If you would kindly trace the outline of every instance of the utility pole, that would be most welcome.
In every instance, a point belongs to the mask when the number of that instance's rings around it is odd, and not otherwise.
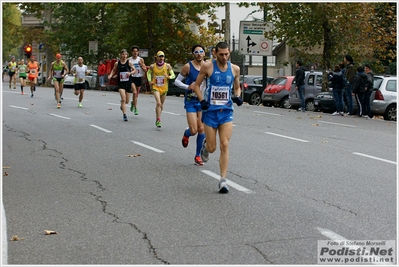
[[[230,3],[226,2],[228,3],[225,3],[225,30],[224,37],[225,35],[225,40],[228,44],[230,49],[230,43],[231,45],[230,38]]]
[[[262,64],[263,66],[262,71],[262,75],[263,77],[262,82],[263,88],[266,88],[267,82],[267,56],[263,56],[262,59]],[[266,20],[267,10],[265,5],[264,8],[263,12],[264,12],[263,20],[266,24]]]

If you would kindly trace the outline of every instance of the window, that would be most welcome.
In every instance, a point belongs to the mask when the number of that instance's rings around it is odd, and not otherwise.
[[[316,82],[316,86],[317,86],[321,87],[322,85],[322,83],[323,77],[319,75],[318,74]]]
[[[310,75],[308,81],[308,85],[314,85],[314,75]]]
[[[386,90],[388,91],[395,92],[397,91],[396,86],[396,80],[389,80],[386,85]]]

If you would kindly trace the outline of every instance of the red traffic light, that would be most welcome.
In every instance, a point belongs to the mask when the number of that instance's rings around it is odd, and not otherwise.
[[[30,44],[26,46],[25,49],[25,55],[28,57],[26,58],[30,58],[32,54],[32,47]]]

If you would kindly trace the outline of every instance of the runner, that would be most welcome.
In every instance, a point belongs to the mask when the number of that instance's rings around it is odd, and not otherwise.
[[[204,124],[206,138],[204,139],[201,151],[201,157],[204,162],[207,162],[209,158],[209,153],[213,153],[216,149],[217,132],[219,133],[220,147],[220,151],[219,166],[220,170],[219,193],[228,193],[229,189],[226,178],[229,158],[228,145],[232,134],[233,124],[233,102],[240,106],[242,105],[240,82],[239,83],[240,70],[239,66],[232,64],[228,61],[230,54],[229,45],[225,42],[219,42],[216,46],[216,60],[204,62],[194,85],[194,91],[198,97],[201,104],[202,111],[202,120]],[[209,78],[209,83],[205,90],[204,97],[201,92],[200,87],[205,78]]]
[[[31,97],[35,96],[34,95],[33,92],[36,91],[36,87],[38,74],[40,69],[39,63],[36,61],[35,60],[35,56],[33,55],[31,55],[30,60],[27,65],[27,69],[28,77],[30,85],[31,93]]]
[[[61,97],[63,90],[64,80],[65,76],[68,72],[68,68],[64,61],[60,60],[62,59],[62,55],[57,53],[56,57],[56,61],[52,62],[48,76],[49,76],[48,79],[49,81],[52,77],[55,91],[55,98],[57,102],[57,109],[61,108]]]
[[[16,74],[15,76],[17,69],[17,63],[14,56],[13,57],[12,55],[11,60],[8,64],[8,69],[9,69],[8,73],[10,78],[9,83],[9,89],[11,89],[12,81],[13,79],[14,83],[14,89],[16,89]]]
[[[156,57],[156,63],[152,64],[147,72],[147,77],[149,82],[152,87],[153,94],[156,101],[156,106],[155,110],[156,116],[156,121],[155,123],[156,127],[161,128],[161,115],[163,108],[163,104],[166,98],[167,93],[168,89],[168,83],[169,79],[174,79],[175,75],[172,68],[170,64],[164,62],[164,58],[165,60],[165,55],[163,51],[158,51]]]
[[[23,90],[25,85],[25,81],[27,77],[26,68],[27,70],[27,65],[25,63],[24,59],[22,59],[19,66],[18,67],[19,78],[21,86],[21,95],[25,94]]]
[[[192,54],[194,59],[184,65],[175,81],[175,85],[183,89],[186,89],[185,95],[184,106],[186,113],[187,122],[189,127],[184,132],[182,142],[183,147],[187,147],[189,142],[189,137],[197,134],[198,133],[196,141],[196,151],[194,160],[197,165],[203,165],[203,162],[200,156],[200,153],[203,141],[205,137],[204,128],[202,121],[201,105],[196,94],[193,91],[193,87],[196,79],[199,73],[199,71],[204,61],[205,53],[205,48],[201,45],[197,44],[192,47]],[[201,92],[205,89],[205,81],[200,86]],[[185,83],[182,82],[185,78]]]
[[[82,57],[78,57],[78,64],[74,65],[71,70],[71,73],[75,75],[74,84],[74,93],[75,95],[79,95],[79,100],[78,107],[81,108],[83,107],[82,104],[84,93],[85,88],[86,90],[85,75],[91,74],[91,71],[87,69],[87,66],[83,64],[83,59]]]
[[[139,52],[139,47],[135,45],[134,44],[131,48],[132,56],[129,58],[129,62],[133,65],[136,70],[134,74],[132,74],[131,79],[132,93],[133,91],[130,111],[133,112],[133,110],[135,115],[138,115],[137,103],[138,99],[138,95],[140,91],[142,83],[142,78],[146,70],[146,66],[144,62],[143,58],[142,58],[138,56]]]
[[[121,100],[120,99],[121,104],[120,108],[123,114],[123,120],[128,121],[126,113],[126,104],[128,104],[130,99],[129,93],[133,92],[132,91],[131,79],[131,75],[135,73],[136,70],[131,62],[127,59],[128,53],[126,49],[122,49],[120,55],[120,60],[114,64],[114,66],[111,72],[108,77],[109,81],[113,76],[115,74],[117,74],[118,86],[118,90],[120,94]]]

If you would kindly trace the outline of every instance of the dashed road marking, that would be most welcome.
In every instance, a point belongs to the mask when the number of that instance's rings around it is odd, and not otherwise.
[[[229,186],[236,189],[236,190],[241,191],[245,193],[252,194],[250,193],[255,193],[255,192],[242,186],[227,179],[227,182],[228,186]],[[201,171],[209,176],[218,180],[220,180],[220,175],[214,173],[208,170],[201,170]]]
[[[156,152],[159,153],[164,153],[164,151],[158,149],[142,143],[140,142],[135,141],[131,140],[130,141],[135,144],[143,147]]]
[[[90,126],[94,127],[94,128],[98,129],[107,133],[111,133],[112,131],[106,129],[98,126],[96,125],[91,124]]]
[[[268,134],[280,137],[289,139],[301,142],[310,142],[307,140],[305,140],[291,137],[278,134],[269,132],[264,132],[267,134]]]

